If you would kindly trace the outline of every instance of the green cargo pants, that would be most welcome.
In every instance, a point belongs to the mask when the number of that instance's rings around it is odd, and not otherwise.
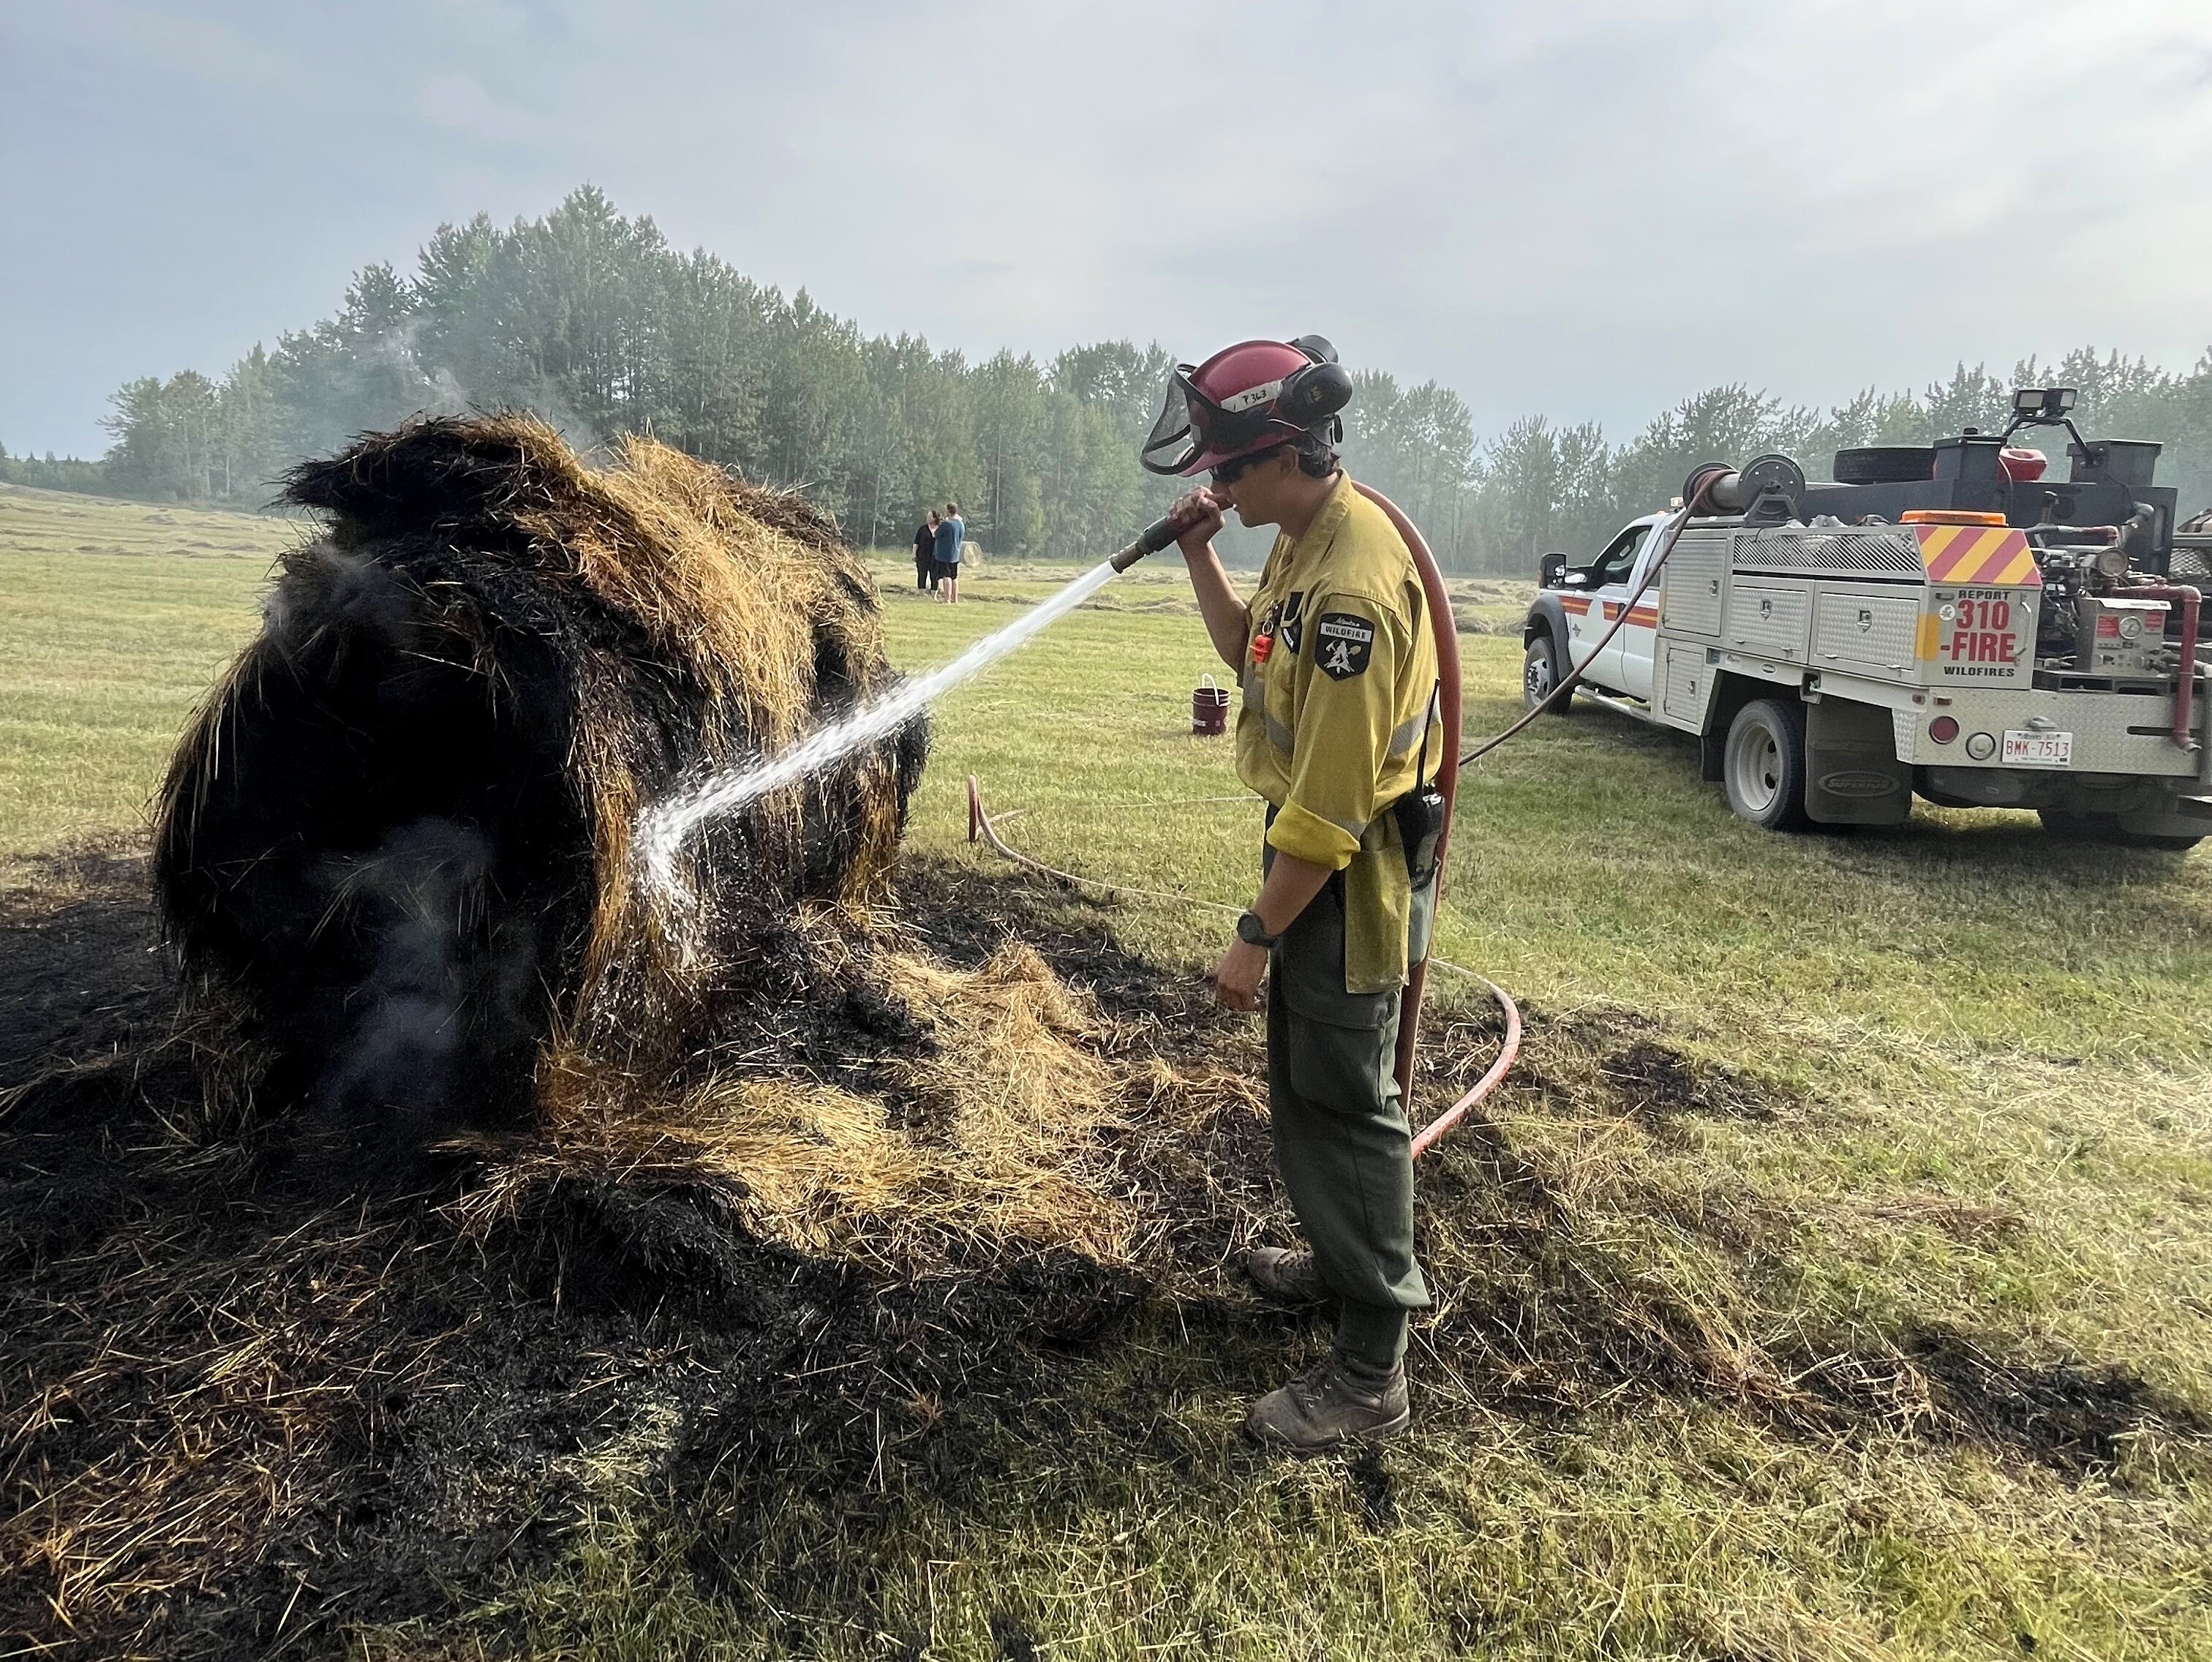
[[[1343,884],[1332,879],[1287,929],[1271,956],[1267,1013],[1269,1105],[1278,1168],[1322,1278],[1341,1301],[1335,1342],[1341,1352],[1371,1369],[1394,1368],[1403,1359],[1411,1310],[1428,1307],[1429,1294],[1414,1254],[1410,1129],[1395,1079],[1395,1055],[1401,1010],[1401,991],[1360,995],[1345,991]],[[1414,895],[1413,944],[1425,949],[1434,886]]]

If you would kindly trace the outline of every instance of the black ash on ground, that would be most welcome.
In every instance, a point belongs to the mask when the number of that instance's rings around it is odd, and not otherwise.
[[[595,1172],[540,1184],[489,1234],[460,1227],[483,1166],[458,1164],[422,1192],[342,1203],[267,1179],[250,1141],[187,1138],[201,1087],[155,941],[141,855],[120,846],[54,861],[0,912],[0,1406],[4,1420],[0,1631],[59,1655],[203,1657],[329,1649],[361,1622],[450,1619],[555,1555],[618,1448],[651,1505],[685,1537],[684,1574],[758,1622],[814,1610],[833,1582],[841,1610],[867,1604],[868,1543],[897,1530],[905,1495],[960,1507],[1023,1473],[1039,1449],[1093,1446],[1207,1470],[1221,1458],[1162,1406],[1201,1377],[1222,1397],[1224,1441],[1235,1402],[1326,1341],[1320,1318],[1284,1323],[1217,1273],[1232,1243],[1287,1237],[1250,1081],[1260,1059],[1249,1024],[1212,1012],[1198,979],[1136,959],[1115,943],[1112,913],[1050,886],[909,857],[901,898],[915,936],[951,963],[980,965],[1018,936],[1106,1011],[1132,1128],[1107,1154],[1161,1227],[1140,1269],[1019,1243],[901,1276],[748,1234],[732,1195],[708,1184]],[[1458,1390],[1527,1421],[1532,1438],[1662,1395],[1711,1399],[1825,1441],[1865,1429],[1971,1441],[2075,1476],[2105,1472],[2130,1432],[2202,1439],[2205,1428],[2120,1365],[2013,1355],[2001,1338],[1919,1330],[1810,1361],[1716,1362],[1710,1312],[1650,1292],[1494,1124],[1479,1120],[1422,1169],[1425,1251],[1456,1301],[1419,1334],[1425,1431],[1449,1435]],[[1592,1032],[1535,1012],[1528,1108],[1580,1081],[1601,1104],[1611,1087],[1565,1034]],[[1424,1095],[1432,1104],[1481,1068],[1485,1017],[1445,1012]],[[1370,1527],[1391,1529],[1400,1513],[1389,1455],[1350,1463],[1344,1478]],[[823,1070],[887,1042],[879,1009],[819,1049]],[[1638,1080],[1698,1064],[1620,1058]],[[1146,1133],[1146,1105],[1158,1104],[1173,1135]]]

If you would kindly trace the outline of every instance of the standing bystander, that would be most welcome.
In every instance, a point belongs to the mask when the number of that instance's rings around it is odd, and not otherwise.
[[[937,586],[935,559],[936,533],[939,522],[937,512],[933,508],[928,511],[925,521],[915,533],[913,543],[918,590],[934,590]]]
[[[965,536],[965,525],[957,502],[949,502],[936,529],[934,554],[940,598],[946,604],[957,605],[959,568]]]

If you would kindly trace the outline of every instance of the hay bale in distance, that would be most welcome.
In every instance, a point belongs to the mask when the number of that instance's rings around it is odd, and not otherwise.
[[[792,989],[820,915],[856,918],[881,891],[925,753],[921,723],[702,832],[685,871],[695,908],[673,916],[635,880],[631,841],[640,812],[690,778],[781,749],[892,684],[872,582],[829,520],[795,495],[757,490],[651,440],[626,440],[612,469],[587,468],[549,427],[524,416],[420,420],[295,471],[287,498],[330,516],[328,534],[286,557],[258,637],[241,654],[188,728],[162,788],[156,831],[156,896],[196,1000],[263,1060],[252,1094],[264,1106],[305,1102],[309,1129],[334,1153],[403,1159],[454,1129],[526,1117],[549,1040],[638,1091],[665,1090],[738,1005]]]

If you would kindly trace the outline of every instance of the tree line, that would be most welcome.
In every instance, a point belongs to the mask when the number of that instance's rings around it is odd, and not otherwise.
[[[811,300],[757,284],[714,254],[672,248],[648,217],[624,217],[601,192],[586,186],[541,218],[496,228],[487,216],[438,228],[407,277],[380,263],[356,274],[337,314],[251,351],[217,380],[194,370],[132,380],[112,397],[111,447],[99,463],[0,458],[0,478],[150,498],[260,505],[291,463],[415,414],[509,406],[536,409],[583,444],[642,431],[765,484],[805,485],[864,545],[900,545],[928,504],[959,500],[980,545],[991,552],[1083,558],[1120,546],[1181,488],[1144,473],[1134,460],[1175,361],[1164,348],[1116,340],[1069,349],[1046,362],[1005,350],[976,362],[911,336],[868,336]],[[1383,371],[1361,370],[1346,419],[1347,465],[1411,513],[1448,566],[1462,570],[1527,573],[1541,551],[1591,549],[1626,519],[1664,505],[1695,463],[1781,449],[1822,477],[1830,452],[1850,444],[1926,441],[1969,425],[2001,426],[2012,385],[2076,385],[2085,431],[2165,441],[2160,478],[2182,485],[2185,512],[2212,502],[2212,354],[2185,374],[2084,348],[2049,366],[2023,360],[2008,381],[1966,365],[1918,393],[1868,393],[1826,411],[1791,405],[1739,385],[1699,393],[1616,444],[1594,423],[1562,426],[1534,415],[1480,440],[1466,401],[1434,380],[1407,387]]]

